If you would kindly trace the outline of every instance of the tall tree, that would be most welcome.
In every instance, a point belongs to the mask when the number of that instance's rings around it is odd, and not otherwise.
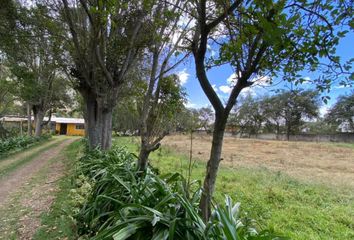
[[[81,0],[76,3],[66,0],[62,0],[59,11],[66,26],[66,32],[70,33],[65,35],[69,49],[68,53],[73,64],[69,66],[71,74],[76,79],[75,83],[75,87],[81,94],[85,103],[86,122],[89,144],[91,148],[100,147],[107,150],[111,145],[112,123],[112,112],[120,92],[120,87],[126,79],[126,75],[144,48],[145,44],[150,36],[149,32],[150,20],[147,13],[152,11],[153,5],[152,1],[145,0],[123,1],[85,1]]]
[[[197,0],[192,2],[195,11],[190,14],[196,18],[196,25],[191,45],[196,67],[196,74],[202,88],[215,110],[215,120],[211,152],[203,185],[204,189],[200,205],[203,217],[206,221],[210,215],[210,207],[219,165],[225,128],[229,114],[242,90],[265,76],[274,77],[281,73],[287,81],[297,81],[300,77],[297,72],[305,69],[311,71],[320,70],[329,75],[338,74],[338,72],[349,73],[351,67],[350,62],[342,68],[339,58],[335,55],[335,48],[338,43],[339,38],[346,34],[346,30],[333,29],[337,26],[349,25],[353,28],[351,2],[341,1],[337,2],[321,1],[244,1],[240,0],[230,1],[217,1]],[[214,90],[207,74],[207,70],[214,65],[222,64],[229,64],[234,68],[235,78],[229,98],[223,103]],[[317,86],[321,89],[329,87],[331,82],[330,78],[320,78]],[[217,59],[213,59],[212,54],[207,54],[208,43],[220,52]],[[328,62],[321,61],[326,57]]]
[[[188,5],[187,1],[177,0],[172,7],[167,1],[158,1],[155,8],[151,13],[152,24],[151,31],[152,39],[150,45],[147,49],[148,53],[146,66],[149,66],[149,75],[147,81],[148,82],[140,113],[140,126],[139,131],[141,138],[141,144],[139,156],[138,168],[143,171],[147,168],[149,154],[159,148],[161,140],[165,137],[176,114],[180,111],[183,100],[183,92],[177,80],[176,75],[171,75],[171,71],[184,60],[187,55],[183,57],[176,57],[180,51],[179,46],[187,33],[189,22],[185,25],[181,23],[183,12]]]
[[[20,98],[31,106],[34,114],[35,124],[35,136],[41,135],[43,124],[43,119],[46,113],[66,98],[65,79],[59,74],[58,56],[61,49],[62,45],[58,38],[53,37],[49,32],[56,28],[42,16],[48,15],[49,9],[40,5],[29,8],[19,4],[15,5],[14,16],[7,17],[8,22],[15,22],[14,27],[7,36],[9,40],[1,44],[1,49],[5,54],[6,60],[18,85]]]
[[[309,90],[305,91],[299,90],[292,90],[290,91],[283,91],[273,96],[269,97],[269,99],[265,99],[266,104],[264,104],[265,110],[265,118],[269,117],[268,120],[269,123],[283,124],[285,127],[285,132],[288,140],[290,139],[290,135],[293,135],[301,132],[301,128],[305,122],[315,118],[319,117],[319,108],[320,104],[318,92]],[[279,128],[279,125],[276,126]]]

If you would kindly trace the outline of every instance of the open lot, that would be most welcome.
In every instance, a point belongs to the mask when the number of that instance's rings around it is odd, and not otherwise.
[[[242,215],[256,220],[262,226],[273,229],[277,232],[296,240],[313,240],[354,239],[354,209],[353,172],[351,175],[349,165],[353,171],[353,146],[345,144],[289,142],[264,141],[245,139],[235,139],[230,137],[225,139],[224,158],[218,174],[214,198],[215,204],[223,204],[225,194],[231,196],[233,200],[241,203]],[[210,146],[210,138],[205,136],[197,136],[193,141],[193,161],[196,160],[189,174],[189,147],[190,139],[186,136],[170,136],[165,139],[161,148],[150,155],[151,164],[158,169],[160,173],[179,172],[187,178],[191,173],[191,179],[203,181],[205,174],[205,164]],[[119,137],[114,140],[115,144],[127,147],[130,151],[137,153],[139,146],[139,137]],[[346,176],[347,182],[330,173],[336,173],[341,177]],[[284,159],[282,163],[275,159]],[[318,174],[311,174],[312,170]],[[234,155],[238,154],[239,158]]]
[[[231,137],[225,137],[223,148],[222,161],[222,165],[236,167],[240,166],[265,168],[274,171],[279,171],[300,180],[346,186],[354,189],[354,144],[303,142],[296,142],[276,141],[249,139],[242,139]],[[193,157],[202,160],[207,160],[209,156],[211,144],[211,137],[206,135],[193,135]],[[186,135],[173,135],[165,138],[163,144],[175,149],[180,153],[188,155],[190,150],[190,136]]]

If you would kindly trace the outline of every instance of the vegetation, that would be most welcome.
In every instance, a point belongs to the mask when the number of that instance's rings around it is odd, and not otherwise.
[[[55,195],[55,199],[51,207],[49,212],[44,213],[41,217],[41,227],[37,231],[33,238],[34,240],[61,239],[65,239],[72,240],[77,239],[76,223],[73,217],[75,213],[77,202],[70,197],[72,189],[76,186],[73,180],[73,176],[75,176],[74,167],[76,163],[75,159],[77,159],[80,152],[78,149],[82,149],[82,144],[79,140],[69,145],[65,150],[65,156],[64,161],[66,173],[66,177],[61,178],[58,183],[59,189]]]
[[[216,187],[215,202],[222,203],[226,194],[240,202],[242,208],[241,217],[248,217],[256,220],[263,226],[269,229],[273,229],[277,232],[295,240],[318,239],[351,239],[354,235],[354,228],[352,221],[354,214],[352,207],[354,203],[354,195],[348,188],[332,187],[319,184],[294,179],[280,172],[269,171],[263,168],[231,167],[221,166],[219,173],[220,181],[217,182]],[[173,171],[177,171],[187,178],[189,171],[189,156],[182,155],[171,148],[167,147],[163,147],[159,150],[151,155],[151,164],[159,167],[160,174],[164,174]],[[130,151],[137,152],[138,144],[138,140],[130,137],[120,137],[115,139],[115,143],[122,146],[127,146]],[[193,164],[192,175],[192,179],[202,180],[205,173],[205,163],[198,160]],[[345,147],[354,147],[349,144]]]
[[[233,206],[228,198],[226,207],[212,207],[212,200],[216,189],[224,137],[229,117],[237,102],[241,104],[234,120],[250,132],[257,134],[264,123],[280,132],[280,123],[284,122],[287,137],[300,131],[305,119],[318,118],[318,95],[313,91],[291,91],[272,96],[264,104],[250,98],[238,102],[241,92],[253,85],[269,85],[277,78],[296,85],[304,82],[307,75],[316,75],[310,86],[322,92],[329,91],[332,85],[344,86],[351,85],[354,79],[352,69],[353,59],[341,59],[335,51],[341,39],[354,29],[352,0],[330,1],[303,1],[281,0],[276,1],[208,0],[179,0],[173,1],[147,0],[97,1],[71,0],[30,1],[5,0],[0,11],[0,82],[6,89],[0,91],[0,116],[18,103],[22,108],[16,112],[23,115],[25,105],[27,109],[28,136],[32,134],[31,114],[34,114],[35,136],[41,136],[44,116],[67,104],[75,91],[80,94],[89,150],[94,151],[86,154],[80,166],[83,187],[89,187],[82,197],[86,204],[80,216],[87,225],[79,228],[82,233],[92,236],[140,237],[144,231],[154,237],[173,238],[171,231],[175,229],[177,234],[198,238],[219,237],[228,239],[227,224],[212,213],[225,217],[230,224],[234,225],[232,239],[239,233],[250,239],[248,225],[241,226],[234,214],[225,214]],[[184,129],[192,134],[195,128],[203,128],[212,132],[213,139],[201,189],[192,189],[180,175],[160,176],[147,166],[150,153],[157,150],[163,137],[174,128]],[[186,98],[182,85],[177,76],[175,68],[186,59],[194,61],[196,76],[213,109],[205,108],[196,112],[183,109]],[[130,128],[141,136],[141,145],[137,159],[122,150],[114,149],[110,151],[112,143],[112,128],[125,130]],[[224,100],[217,94],[214,83],[219,74],[209,74],[211,70],[224,65],[231,68],[234,72],[228,83],[229,96]],[[340,121],[353,125],[352,116],[343,118],[336,113],[348,112],[348,107],[335,106],[331,112],[333,125],[338,125]],[[129,103],[123,102],[126,89],[138,94],[128,98]],[[141,186],[150,190],[150,195],[138,194]],[[128,121],[129,117],[134,119],[128,124],[112,123],[114,119],[118,121]],[[2,125],[0,125],[0,135],[7,137]],[[136,225],[128,225],[129,220],[134,221]],[[327,101],[329,96],[322,96],[323,101]],[[215,225],[209,226],[210,221],[215,221]]]
[[[326,116],[326,122],[328,122],[331,127],[336,129],[337,130],[341,125],[343,129],[344,130],[350,132],[354,132],[354,92],[350,93],[352,94],[340,96],[337,100],[337,101],[334,105],[329,111]]]
[[[334,5],[327,2],[315,2],[303,1],[299,3],[294,3],[290,1],[252,1],[248,2],[240,1],[226,1],[222,3],[216,1],[211,4],[207,1],[200,0],[190,3],[197,11],[192,16],[197,23],[192,35],[190,48],[193,54],[197,78],[204,92],[214,109],[215,113],[215,119],[211,151],[203,186],[204,193],[201,199],[200,206],[204,220],[209,219],[211,202],[215,187],[218,170],[220,164],[223,140],[228,117],[242,90],[260,82],[271,82],[272,78],[282,74],[287,81],[296,83],[303,82],[303,77],[298,73],[302,70],[307,69],[312,72],[321,69],[321,77],[316,85],[319,90],[328,89],[333,81],[339,77],[338,72],[346,74],[347,78],[341,81],[341,84],[349,83],[354,77],[350,72],[352,60],[342,64],[336,53],[336,45],[340,37],[346,34],[348,30],[334,32],[333,27],[345,26],[349,30],[353,28],[352,18],[347,13],[348,8],[340,3]],[[223,102],[214,90],[207,72],[212,67],[227,64],[234,69],[234,77],[230,83],[230,93],[228,99]],[[213,44],[218,52],[215,57],[208,53],[208,44]],[[337,17],[338,12],[344,13],[341,17]],[[325,57],[329,62],[322,61]],[[340,66],[344,64],[344,69]]]
[[[246,134],[251,135],[256,135],[262,132],[269,132],[278,134],[285,133],[289,141],[290,135],[299,134],[304,129],[305,123],[318,118],[320,104],[318,92],[309,90],[293,90],[291,91],[281,91],[278,93],[271,96],[266,96],[255,98],[250,95],[240,99],[240,100],[235,106],[231,114],[227,125],[232,128],[233,132],[242,135]]]
[[[1,158],[17,151],[23,150],[39,142],[42,142],[49,139],[52,136],[48,135],[44,135],[40,137],[24,136],[8,138],[3,140],[0,140],[0,158]]]
[[[190,186],[181,174],[172,174],[160,175],[156,173],[156,169],[149,167],[145,173],[136,170],[136,157],[123,148],[114,146],[111,151],[105,152],[98,150],[91,151],[83,155],[79,162],[78,177],[81,181],[76,192],[76,199],[86,199],[81,203],[83,207],[77,216],[79,234],[94,239],[213,239],[279,239],[270,231],[263,230],[258,232],[259,227],[255,228],[255,222],[249,219],[240,217],[239,204],[234,205],[228,196],[224,205],[217,205],[214,210],[212,219],[205,224],[199,214],[198,204],[202,193],[199,182],[193,182]],[[82,192],[83,188],[87,190]]]

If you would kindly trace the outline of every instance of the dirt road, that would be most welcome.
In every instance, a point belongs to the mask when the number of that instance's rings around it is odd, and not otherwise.
[[[56,182],[64,173],[62,160],[63,160],[63,149],[77,139],[60,137],[43,144],[2,160],[3,164],[0,167],[0,171],[6,169],[6,167],[12,171],[0,177],[0,213],[3,213],[0,217],[0,239],[15,235],[17,239],[31,239],[36,230],[40,225],[40,216],[42,212],[49,210],[54,198],[56,187]],[[12,226],[11,221],[16,222],[16,227]]]

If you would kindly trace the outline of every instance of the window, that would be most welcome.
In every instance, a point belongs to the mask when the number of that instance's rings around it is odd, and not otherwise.
[[[79,130],[84,130],[85,129],[84,124],[76,124],[76,129]]]

